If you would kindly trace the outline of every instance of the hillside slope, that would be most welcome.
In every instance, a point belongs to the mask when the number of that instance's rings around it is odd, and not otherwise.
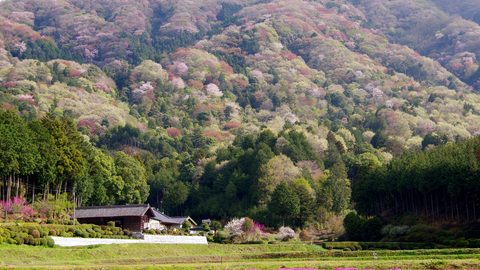
[[[354,177],[356,165],[367,157],[383,164],[407,151],[417,151],[451,141],[463,140],[480,134],[480,30],[477,2],[462,0],[456,10],[449,1],[435,0],[408,1],[358,0],[313,1],[299,0],[248,1],[232,0],[141,0],[85,1],[63,0],[8,0],[0,3],[0,107],[18,111],[26,118],[42,117],[48,112],[73,118],[82,132],[90,137],[92,143],[110,150],[121,150],[143,161],[150,186],[150,203],[162,205],[170,211],[222,217],[248,214],[257,215],[266,209],[274,190],[282,183],[304,186],[307,193],[313,194],[316,212],[340,214],[350,206],[350,181]],[[277,168],[286,168],[285,177],[275,172]],[[95,204],[95,200],[84,198],[84,202]],[[295,220],[297,226],[306,220]]]

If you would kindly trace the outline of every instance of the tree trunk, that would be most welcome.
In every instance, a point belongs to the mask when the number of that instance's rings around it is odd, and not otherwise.
[[[423,195],[423,200],[424,214],[428,221],[429,216],[427,204],[427,197],[425,193]]]
[[[49,184],[47,184],[49,183],[45,184],[43,198],[44,196],[43,200],[45,201],[48,200],[49,190]]]
[[[454,209],[453,198],[454,197],[450,196],[451,206],[450,204],[451,216],[452,222],[454,219]]]
[[[61,181],[57,186],[56,189],[56,194],[55,198],[58,199],[60,194],[62,183]]]
[[[8,181],[7,192],[6,197],[6,201],[9,201],[11,197],[11,191],[12,179],[12,175],[10,175]]]
[[[36,202],[35,201],[35,181],[33,181],[32,186],[32,203]]]
[[[455,206],[457,217],[457,221],[460,221],[460,216],[458,204],[458,200],[459,199],[455,198]]]
[[[435,212],[433,199],[433,195],[431,194],[430,194],[431,212],[433,220],[435,219]]]
[[[5,177],[2,177],[2,180],[0,188],[0,201],[3,201],[5,196],[4,197],[4,193],[5,187],[4,189],[5,183]]]
[[[469,221],[470,221],[469,209],[468,196],[469,198],[468,193],[465,197],[465,201],[466,215],[466,220]]]
[[[28,196],[29,186],[29,178],[27,175],[26,180],[26,181],[24,193],[25,198],[26,200]]]
[[[20,177],[18,176],[16,176],[16,186],[15,184],[16,188],[15,197],[18,197],[19,196],[20,182]]]
[[[438,193],[439,192],[435,193],[436,207],[437,217],[440,217],[440,209],[439,211],[440,206],[439,205]]]
[[[476,195],[473,201],[473,220],[476,221],[477,221],[477,197]]]

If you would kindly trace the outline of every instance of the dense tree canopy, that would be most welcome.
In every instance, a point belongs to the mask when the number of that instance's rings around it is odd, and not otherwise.
[[[231,0],[179,1],[133,0],[89,1],[56,1],[6,0],[0,2],[0,197],[5,201],[19,194],[30,201],[65,196],[81,205],[149,203],[170,214],[221,219],[249,216],[270,226],[314,227],[323,231],[340,231],[336,226],[349,211],[356,209],[360,219],[347,218],[349,224],[367,224],[375,214],[387,220],[393,216],[413,215],[420,219],[458,222],[475,220],[478,208],[478,164],[474,157],[476,141],[470,138],[480,135],[480,83],[478,3],[470,0],[456,1],[460,7],[469,6],[468,12],[444,0],[421,1],[409,0],[305,1],[301,0],[245,1]],[[361,233],[353,238],[366,239]]]

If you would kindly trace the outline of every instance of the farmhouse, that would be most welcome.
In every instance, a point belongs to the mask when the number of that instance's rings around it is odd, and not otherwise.
[[[140,232],[146,229],[150,229],[161,230],[173,228],[181,228],[184,219],[190,219],[189,217],[183,218],[172,218],[164,214],[147,204],[143,205],[121,205],[105,206],[83,207],[76,209],[74,217],[81,223],[102,225],[106,225],[109,222],[114,221],[116,226],[135,232]]]

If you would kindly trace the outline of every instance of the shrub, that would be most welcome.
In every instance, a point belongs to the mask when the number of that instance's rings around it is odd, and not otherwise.
[[[213,220],[212,223],[211,228],[215,231],[217,231],[221,229],[222,228],[222,224],[218,221],[217,220]]]
[[[365,221],[359,216],[355,213],[352,212],[348,214],[347,215],[344,220],[344,225],[348,239],[353,240],[362,240],[363,227],[365,223]]]
[[[225,243],[229,242],[229,234],[227,232],[223,231],[219,231],[214,235],[213,240],[214,242],[219,243]]]
[[[382,221],[377,217],[366,219],[360,216],[353,212],[351,212],[345,217],[344,221],[344,225],[346,232],[346,234],[349,240],[364,241],[379,241],[382,237]]]
[[[296,235],[294,230],[289,227],[285,227],[285,226],[280,228],[278,234],[277,233],[277,238],[282,241],[287,241],[291,239],[295,238]]]
[[[16,235],[14,239],[16,242],[16,244],[21,245],[23,245],[25,241],[25,239],[19,235]]]
[[[215,236],[209,235],[207,237],[207,241],[210,242],[215,242],[214,237]]]
[[[244,232],[248,232],[253,230],[254,226],[254,223],[252,219],[247,217],[243,219],[245,220],[244,221],[242,225],[242,229]]]
[[[382,222],[378,217],[374,217],[374,218],[369,219],[363,224],[362,231],[362,240],[377,241],[381,239],[382,237],[381,232],[382,226]]]
[[[351,251],[362,250],[362,246],[357,242],[326,242],[321,245],[326,249],[333,249],[346,250]]]
[[[40,240],[40,244],[43,246],[47,246],[48,241],[47,240],[46,238],[41,238]]]
[[[41,237],[40,232],[36,229],[35,229],[31,231],[30,235],[34,238],[39,238]]]
[[[313,237],[308,230],[302,230],[299,234],[299,238],[303,241],[310,241],[314,238]]]
[[[203,231],[205,232],[209,232],[210,231],[210,227],[207,223],[203,223],[205,224],[202,224]]]
[[[410,231],[410,227],[406,225],[399,226],[387,225],[381,231],[382,235],[383,235],[389,239],[397,239],[397,238],[405,235]]]
[[[53,239],[50,237],[48,237],[46,238],[47,242],[47,246],[50,247],[54,247],[55,244]]]
[[[227,223],[225,227],[225,231],[232,237],[239,236],[243,233],[243,225],[245,221],[245,218],[240,218],[242,219],[233,219],[229,222]]]
[[[99,238],[103,237],[108,238],[129,238],[132,233],[127,230],[123,230],[120,228],[107,227],[109,231],[103,231],[100,226],[87,224],[81,224],[76,226],[60,225],[39,225],[26,227],[17,225],[5,225],[0,228],[0,237],[2,238],[1,242],[18,244],[41,245],[49,246],[49,236],[76,237],[88,238],[87,237]],[[11,238],[11,241],[7,240]]]

